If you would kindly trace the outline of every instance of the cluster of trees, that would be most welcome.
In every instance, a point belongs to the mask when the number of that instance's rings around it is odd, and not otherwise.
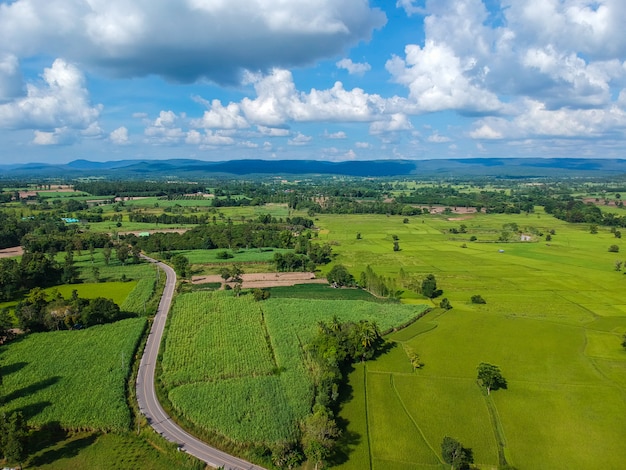
[[[24,300],[20,301],[15,308],[15,316],[21,329],[29,332],[80,328],[112,322],[128,317],[112,300],[100,297],[89,299],[80,298],[75,289],[70,299],[65,299],[58,293],[50,297],[44,290],[38,287],[31,290]]]
[[[305,225],[294,225],[289,218],[287,222],[275,222],[265,223],[257,221],[251,221],[235,224],[230,220],[225,223],[207,224],[198,226],[184,233],[154,233],[147,237],[138,237],[132,234],[126,236],[125,238],[131,245],[140,247],[142,251],[163,253],[167,251],[180,250],[225,248],[223,249],[272,247],[279,248],[293,248],[299,246],[306,252],[311,249],[307,246],[311,236],[309,231],[303,233],[306,229]],[[312,225],[312,221],[305,224]]]
[[[74,184],[74,190],[81,191],[97,196],[127,197],[130,196],[163,196],[193,193],[204,190],[204,187],[191,183],[164,182],[134,181],[79,181]]]
[[[317,334],[306,348],[310,370],[312,371],[315,390],[315,399],[311,414],[302,423],[302,448],[305,456],[317,468],[331,455],[336,443],[339,433],[332,408],[339,396],[339,383],[343,379],[342,366],[347,363],[371,359],[383,347],[383,340],[376,324],[365,320],[357,322],[342,322],[335,316],[330,323],[319,322]]]
[[[397,298],[401,295],[402,291],[397,289],[396,280],[393,278],[389,278],[376,274],[368,264],[365,271],[361,273],[359,280],[359,286],[376,296],[381,297]]]

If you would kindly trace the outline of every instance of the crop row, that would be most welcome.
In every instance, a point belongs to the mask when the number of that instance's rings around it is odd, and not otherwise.
[[[172,386],[195,382],[210,381],[225,378],[267,375],[276,367],[265,336],[262,315],[258,306],[250,296],[235,299],[230,293],[220,292],[196,292],[178,296],[173,310],[163,358],[163,380],[167,386]]]

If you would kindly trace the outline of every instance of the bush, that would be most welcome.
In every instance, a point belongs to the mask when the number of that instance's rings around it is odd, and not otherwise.
[[[234,257],[234,255],[228,251],[224,250],[216,253],[216,258],[219,259],[229,259]]]
[[[447,310],[452,309],[452,306],[447,298],[442,298],[442,299],[439,304],[440,308]]]
[[[616,253],[619,252],[619,246],[617,245],[611,245],[608,250],[610,252]]]
[[[486,304],[486,301],[481,295],[477,294],[478,295],[473,295],[471,298],[471,303],[474,304]]]
[[[256,288],[253,291],[253,296],[255,301],[260,301],[268,299],[271,296],[270,291],[264,289]]]

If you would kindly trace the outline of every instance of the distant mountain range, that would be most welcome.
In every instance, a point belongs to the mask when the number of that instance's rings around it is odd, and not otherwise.
[[[626,159],[536,158],[473,158],[469,159],[423,160],[390,160],[333,162],[310,160],[239,160],[212,162],[188,159],[152,160],[126,160],[102,162],[93,162],[86,160],[76,160],[66,164],[53,164],[35,163],[8,165],[0,165],[0,179],[28,178],[55,178],[70,179],[90,177],[103,177],[115,179],[151,179],[174,178],[195,179],[217,177],[284,175],[335,175],[369,177],[413,176],[420,177],[473,177],[534,178],[564,176],[572,177],[626,175]]]

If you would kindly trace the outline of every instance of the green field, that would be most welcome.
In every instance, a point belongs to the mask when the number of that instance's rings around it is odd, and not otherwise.
[[[230,291],[185,293],[177,298],[172,314],[163,355],[161,379],[167,391],[169,400],[175,410],[204,431],[227,436],[233,443],[270,443],[295,439],[299,420],[309,412],[313,396],[312,383],[304,363],[303,347],[314,335],[317,323],[337,315],[343,321],[374,320],[383,330],[403,323],[423,312],[425,306],[408,306],[359,300],[329,300],[271,299],[257,304],[249,294],[236,299]]]
[[[626,332],[626,309],[623,294],[626,277],[614,269],[614,261],[625,256],[607,251],[609,244],[621,244],[606,227],[591,235],[588,225],[570,225],[539,212],[531,215],[473,215],[460,220],[448,220],[443,216],[412,217],[407,225],[398,217],[364,216],[319,216],[320,239],[333,243],[334,251],[340,253],[335,262],[348,266],[355,278],[369,264],[380,274],[397,277],[400,269],[418,279],[432,272],[454,308],[446,313],[435,310],[404,330],[388,337],[396,346],[385,355],[356,368],[350,377],[351,399],[343,404],[339,417],[346,424],[342,452],[348,458],[336,462],[341,469],[434,468],[441,464],[440,445],[444,435],[451,435],[473,450],[476,464],[481,468],[496,468],[503,457],[518,469],[620,468],[626,428],[626,353],[621,346],[620,336]],[[508,382],[508,389],[495,391],[487,398],[476,383],[476,367],[481,361],[499,365]],[[549,243],[537,234],[535,242],[497,243],[504,223],[516,222],[523,233],[556,231]],[[413,372],[406,350],[418,352],[425,366]],[[484,305],[471,305],[470,296],[480,293],[488,303]],[[466,234],[453,234],[448,230],[463,223],[468,227]],[[392,233],[398,236],[401,252],[392,251]],[[407,303],[417,297],[407,290],[403,295]],[[357,231],[362,233],[361,241],[354,237]]]
[[[0,359],[2,363],[2,411],[7,412],[18,410],[23,412],[30,425],[37,426],[55,422],[65,429],[86,430],[127,430],[130,425],[130,413],[126,400],[126,382],[137,345],[146,325],[146,319],[134,318],[120,321],[112,324],[96,326],[81,331],[60,331],[31,334],[0,347]]]

